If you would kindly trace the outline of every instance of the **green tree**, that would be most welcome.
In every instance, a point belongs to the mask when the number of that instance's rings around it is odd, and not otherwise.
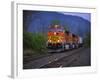
[[[23,32],[23,48],[26,49],[32,49],[32,42],[33,44],[32,40],[33,36],[32,33],[27,32]]]
[[[90,33],[87,33],[86,37],[84,39],[84,43],[85,47],[90,47],[91,45],[91,37]]]
[[[69,31],[69,26],[67,25],[65,25],[63,26],[65,31]]]
[[[60,24],[60,20],[53,20],[52,19],[51,24],[55,25],[59,25]]]
[[[46,36],[44,34],[38,33],[32,34],[34,33],[24,32],[23,35],[23,46],[24,50],[29,49],[34,50],[32,51],[42,53],[46,52]]]

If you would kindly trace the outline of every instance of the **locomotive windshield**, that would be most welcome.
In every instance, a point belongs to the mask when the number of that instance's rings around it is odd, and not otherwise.
[[[63,32],[64,30],[64,28],[60,26],[56,25],[49,28],[50,33],[51,32]]]

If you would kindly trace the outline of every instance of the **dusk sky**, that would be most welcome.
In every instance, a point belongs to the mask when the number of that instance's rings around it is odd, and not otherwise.
[[[69,15],[78,16],[83,18],[89,21],[91,21],[91,17],[90,13],[81,13],[77,12],[79,13],[71,12],[61,12],[62,14]]]
[[[23,26],[26,31],[31,32],[37,33],[38,32],[42,33],[42,32],[46,33],[48,30],[48,28],[51,24],[53,20],[57,20],[60,21],[60,25],[65,26],[67,27],[65,28],[69,28],[69,31],[82,37],[85,37],[88,32],[90,32],[91,24],[91,14],[89,13],[73,12],[58,12],[54,11],[56,12],[46,11],[30,11],[24,10],[23,15],[23,19],[24,23],[23,23],[24,25]]]

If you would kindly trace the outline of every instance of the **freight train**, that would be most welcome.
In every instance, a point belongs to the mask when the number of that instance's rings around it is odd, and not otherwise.
[[[47,40],[47,48],[53,50],[67,50],[77,48],[81,46],[82,46],[83,42],[82,37],[81,37],[70,32],[64,29],[65,28],[59,25],[53,25],[49,27],[49,30],[47,34],[48,39]]]

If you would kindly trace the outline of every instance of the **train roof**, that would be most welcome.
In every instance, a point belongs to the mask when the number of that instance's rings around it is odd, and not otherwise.
[[[58,25],[54,25],[49,27],[49,31],[64,31],[64,28],[62,26]]]
[[[54,32],[61,32],[65,30],[61,29],[49,29],[49,31]]]
[[[78,35],[74,34],[71,35],[74,37],[80,37]]]
[[[65,33],[67,34],[71,33],[69,31],[65,30]]]

